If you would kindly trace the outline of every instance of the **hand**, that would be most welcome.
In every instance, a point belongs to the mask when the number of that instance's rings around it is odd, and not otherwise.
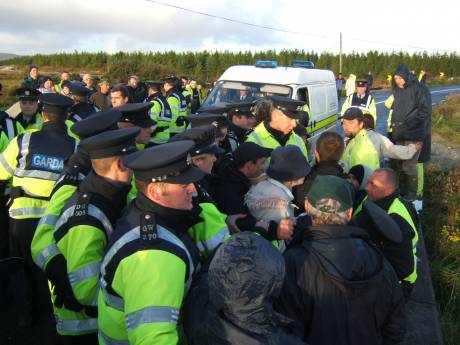
[[[278,239],[282,240],[286,240],[292,238],[294,232],[294,228],[296,224],[296,220],[293,218],[286,218],[281,220],[280,219],[277,230],[277,235]]]
[[[423,143],[421,142],[416,142],[415,145],[415,147],[417,151],[421,150],[422,146],[423,148]]]
[[[241,230],[237,227],[236,222],[238,219],[243,218],[247,215],[241,214],[236,214],[234,215],[229,215],[227,218],[226,222],[228,227],[231,234],[234,234],[240,232]]]

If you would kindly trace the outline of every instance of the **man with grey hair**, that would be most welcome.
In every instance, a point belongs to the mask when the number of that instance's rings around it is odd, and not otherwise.
[[[148,97],[148,93],[146,88],[143,84],[139,82],[139,77],[136,75],[132,75],[128,77],[128,79],[126,87],[128,91],[129,95],[129,102],[132,103],[139,103],[144,102],[147,97]]]
[[[82,78],[82,82],[86,85],[84,86],[90,90],[90,91],[89,95],[97,91],[96,90],[94,87],[94,81],[93,77],[89,74],[84,74]]]
[[[305,209],[312,219],[312,226],[306,227],[301,235],[294,239],[285,255],[286,267],[286,276],[282,292],[277,304],[279,311],[299,321],[294,333],[308,343],[317,345],[336,344],[351,344],[355,345],[376,344],[396,344],[403,340],[405,329],[404,298],[395,273],[391,266],[370,241],[365,230],[348,225],[352,212],[353,199],[349,183],[345,180],[335,176],[317,176],[306,196]]]

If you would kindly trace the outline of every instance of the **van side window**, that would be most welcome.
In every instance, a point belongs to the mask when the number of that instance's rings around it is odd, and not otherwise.
[[[297,98],[298,100],[306,102],[309,107],[310,105],[308,94],[308,90],[305,86],[305,88],[299,88],[297,91]]]

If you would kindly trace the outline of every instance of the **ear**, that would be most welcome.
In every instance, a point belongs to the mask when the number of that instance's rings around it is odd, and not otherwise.
[[[351,207],[347,212],[348,220],[351,220],[353,212],[353,210]]]

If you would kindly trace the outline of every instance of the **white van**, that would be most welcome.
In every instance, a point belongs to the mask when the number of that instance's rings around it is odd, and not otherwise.
[[[338,104],[334,72],[327,70],[315,69],[313,63],[306,61],[293,61],[293,67],[286,67],[278,66],[276,61],[257,61],[254,66],[246,65],[238,65],[228,68],[221,76],[203,104],[203,109],[224,106],[229,103],[243,102],[269,95],[275,95],[284,96],[308,102],[310,110],[310,117],[307,131],[311,135],[310,144],[314,143],[318,135],[324,131],[337,129]]]

